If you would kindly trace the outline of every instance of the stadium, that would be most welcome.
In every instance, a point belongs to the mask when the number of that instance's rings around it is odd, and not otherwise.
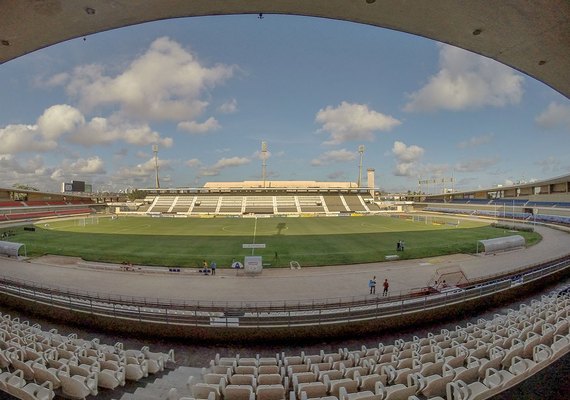
[[[329,400],[390,399],[563,398],[568,391],[567,374],[570,345],[568,284],[570,207],[570,174],[533,182],[477,190],[381,197],[371,168],[367,172],[367,182],[277,181],[264,179],[260,181],[209,182],[200,187],[160,188],[156,167],[156,188],[139,189],[144,195],[132,202],[123,195],[97,195],[0,188],[2,343],[0,385],[1,394],[20,399],[169,399],[248,400],[325,399]],[[323,2],[262,5],[243,4],[219,8],[175,2],[165,17],[152,14],[158,10],[146,5],[126,19],[110,17],[93,24],[76,24],[74,14],[105,15],[107,3],[79,9],[66,5],[62,15],[13,7],[24,17],[62,24],[62,29],[41,34],[11,25],[1,55],[3,62],[67,38],[159,18],[226,13],[283,13],[324,16],[388,26],[449,42],[490,55],[498,48],[496,43],[475,44],[468,38],[441,27],[431,34],[412,5],[396,5],[411,14],[394,24],[378,14],[338,9]],[[533,44],[523,55],[501,54],[493,57],[537,77],[567,96],[569,81],[561,72],[568,63],[568,41]],[[507,4],[487,15],[488,29],[498,38],[507,34],[499,14],[512,11]],[[520,28],[528,38],[549,39],[527,27],[538,6],[528,5]],[[529,60],[535,51],[553,51],[543,70]],[[456,9],[454,16],[467,23],[473,14]],[[443,7],[434,6],[436,22],[444,19]],[[569,13],[568,5],[560,5],[560,11]],[[362,10],[375,4],[366,0]]]

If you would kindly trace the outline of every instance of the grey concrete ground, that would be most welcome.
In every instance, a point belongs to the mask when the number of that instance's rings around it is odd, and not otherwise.
[[[252,301],[314,299],[360,296],[368,295],[367,281],[375,275],[378,282],[377,290],[381,292],[381,284],[386,278],[390,283],[390,293],[394,295],[425,286],[438,268],[459,265],[470,279],[491,275],[536,263],[570,253],[570,234],[560,231],[537,226],[537,230],[543,237],[543,241],[527,249],[513,251],[495,255],[469,255],[461,254],[424,259],[354,265],[304,268],[300,270],[280,269],[266,269],[258,276],[238,276],[235,270],[218,268],[216,276],[205,276],[192,269],[184,270],[180,273],[169,273],[167,269],[145,268],[133,271],[123,271],[120,266],[85,262],[79,259],[54,256],[47,256],[25,262],[8,259],[0,259],[0,275],[18,279],[36,282],[49,286],[57,286],[92,292],[120,294],[127,296],[185,300]]]

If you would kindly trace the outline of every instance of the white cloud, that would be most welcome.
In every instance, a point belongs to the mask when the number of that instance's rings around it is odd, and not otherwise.
[[[57,147],[57,143],[55,140],[47,139],[42,135],[37,125],[28,125],[19,124],[15,125],[9,125],[3,128],[0,128],[0,154],[11,154],[27,152],[44,152],[53,150]]]
[[[393,147],[392,152],[396,157],[398,161],[405,162],[413,162],[418,160],[423,155],[425,151],[423,148],[416,145],[412,145],[408,146],[404,143],[399,141],[395,141]]]
[[[64,160],[59,167],[58,167],[52,172],[50,177],[52,180],[60,182],[66,179],[78,177],[82,177],[83,178],[87,176],[107,174],[106,173],[103,160],[97,156],[96,156],[85,159],[81,158],[74,160]]]
[[[69,73],[63,72],[64,73],[59,73],[50,77],[49,79],[44,82],[40,82],[40,86],[50,87],[61,86],[66,84],[69,79]]]
[[[146,162],[133,166],[129,166],[121,168],[113,175],[112,180],[124,184],[133,184],[145,182],[154,182],[155,176],[155,162],[154,158],[150,158]],[[159,173],[161,181],[166,181],[167,175],[163,175],[162,172],[171,169],[171,160],[163,159],[158,159]]]
[[[558,157],[550,156],[546,158],[535,162],[534,164],[540,166],[542,173],[556,173],[564,171],[568,169],[568,166],[564,166],[562,162]]]
[[[234,113],[238,110],[237,101],[235,98],[223,104],[219,107],[219,111],[226,114],[233,113]]]
[[[329,173],[327,176],[328,179],[332,181],[342,180],[346,180],[347,178],[346,172],[344,171],[336,171]]]
[[[435,111],[439,109],[451,110],[455,111],[472,108],[478,108],[486,106],[501,107],[511,104],[519,103],[523,94],[523,77],[511,69],[495,61],[449,45],[440,45],[440,69],[437,74],[431,77],[426,85],[409,96],[411,100],[403,107],[407,111]]]
[[[94,156],[86,159],[79,159],[73,162],[69,165],[69,169],[75,174],[86,175],[99,174],[103,174],[106,172],[104,168],[104,163],[102,159],[98,156]]]
[[[201,123],[194,121],[185,121],[178,123],[177,128],[190,133],[201,134],[207,133],[207,132],[220,129],[221,127],[218,121],[213,117],[209,117],[205,122]]]
[[[458,143],[457,147],[461,149],[471,148],[486,144],[491,142],[494,136],[493,132],[488,134],[483,135],[470,137],[469,139]]]
[[[248,164],[252,161],[248,158],[244,157],[233,157],[229,158],[223,158],[219,160],[213,165],[209,167],[204,167],[200,169],[199,176],[215,176],[219,175],[222,170],[227,168],[236,167]]]
[[[482,158],[466,160],[462,161],[455,165],[454,169],[459,172],[479,172],[484,170],[492,166],[497,164],[500,160],[496,157],[488,157],[486,158]]]
[[[561,128],[569,132],[570,132],[570,104],[560,104],[555,102],[551,102],[545,111],[541,113],[537,118],[536,116],[535,122],[541,127],[545,129],[552,129]]]
[[[79,126],[85,123],[84,117],[78,109],[66,104],[60,104],[48,107],[39,118],[37,124],[43,136],[49,139],[56,139],[65,133],[73,131]]]
[[[71,142],[85,146],[108,144],[121,140],[127,143],[134,145],[144,146],[152,144],[158,144],[165,147],[171,147],[173,142],[171,138],[163,138],[146,124],[139,125],[135,125],[101,117],[95,117],[86,124],[78,128],[77,131],[69,136]]]
[[[450,166],[447,164],[427,164],[425,165],[421,165],[418,170],[418,176],[427,177],[425,176],[436,177],[443,177],[449,173]]]
[[[188,160],[183,163],[188,167],[193,168],[194,168],[199,166],[202,165],[201,161],[195,158]]]
[[[144,54],[132,61],[123,72],[115,76],[106,75],[104,67],[96,65],[86,65],[75,69],[66,88],[69,94],[78,98],[82,109],[89,110],[102,106],[119,105],[123,114],[145,120],[170,120],[174,121],[193,120],[201,115],[209,104],[204,95],[210,89],[223,83],[233,75],[235,67],[219,64],[209,67],[202,65],[194,54],[184,48],[178,43],[165,36],[155,40]]]
[[[419,160],[425,152],[423,148],[416,145],[412,145],[408,146],[404,143],[399,141],[395,141],[392,150],[392,152],[396,159],[396,165],[394,171],[394,175],[399,176],[412,176],[417,175],[417,164]]]
[[[319,157],[312,160],[311,163],[312,166],[319,166],[326,165],[334,163],[351,161],[357,159],[357,153],[355,152],[349,151],[345,149],[339,150],[334,150],[323,153]]]
[[[4,155],[0,155],[0,176],[2,181],[4,181],[6,177],[11,176],[16,177],[30,175],[35,175],[44,170],[44,162],[42,157],[38,155],[30,158],[26,158],[23,162],[19,161],[15,156],[8,154]]]
[[[375,131],[389,131],[394,127],[400,125],[400,121],[390,116],[369,109],[367,105],[359,104],[353,104],[343,101],[339,106],[335,107],[329,106],[318,111],[315,118],[316,122],[322,125],[321,131],[325,131],[330,134],[330,138],[324,144],[338,144],[352,140],[360,140],[373,141]]]

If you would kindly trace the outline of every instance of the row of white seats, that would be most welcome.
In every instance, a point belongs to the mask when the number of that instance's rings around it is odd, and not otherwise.
[[[173,349],[167,353],[149,351],[149,347],[144,347],[140,350],[124,349],[120,342],[113,345],[101,344],[98,339],[88,340],[80,339],[74,334],[63,336],[55,330],[43,331],[39,325],[31,325],[26,321],[22,321],[5,314],[0,316],[0,367],[6,370],[3,375],[6,385],[0,384],[0,389],[10,393],[18,390],[19,398],[29,399],[33,395],[39,398],[51,399],[58,390],[65,396],[79,399],[97,395],[99,388],[112,389],[125,385],[126,380],[138,380],[163,370],[166,364],[175,362]]]
[[[243,392],[255,395],[257,387],[268,383],[277,384],[288,390],[298,399],[331,396],[355,400],[370,396],[377,398],[406,398],[413,395],[435,398],[448,395],[449,399],[479,397],[479,392],[494,393],[519,382],[552,362],[570,350],[570,336],[569,327],[570,299],[553,295],[519,306],[519,310],[511,310],[505,315],[497,315],[490,321],[482,319],[451,331],[443,329],[440,334],[429,334],[423,338],[415,337],[410,342],[399,339],[392,345],[353,350],[343,349],[331,354],[320,353],[312,355],[287,356],[283,353],[272,357],[220,357],[218,354],[204,374],[205,381],[201,393],[195,392],[196,398],[207,398],[211,389],[217,398],[224,398],[227,386],[248,386]],[[225,389],[215,390],[216,385]]]

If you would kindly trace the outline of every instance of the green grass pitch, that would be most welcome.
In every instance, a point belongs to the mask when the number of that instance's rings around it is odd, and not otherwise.
[[[29,256],[56,254],[82,257],[86,260],[114,262],[131,262],[135,264],[190,267],[201,266],[203,260],[216,261],[219,266],[226,267],[235,259],[243,262],[244,256],[253,254],[251,249],[242,249],[242,243],[253,243],[255,229],[255,243],[266,244],[266,249],[256,249],[254,254],[263,256],[263,261],[274,266],[288,266],[292,259],[304,266],[350,264],[382,261],[386,255],[396,254],[396,242],[403,239],[406,251],[398,253],[403,258],[418,258],[457,253],[475,253],[478,240],[510,235],[515,233],[491,227],[484,222],[461,220],[439,217],[420,222],[407,219],[382,216],[363,216],[358,217],[236,218],[174,218],[120,217],[116,219],[97,217],[97,224],[91,223],[96,219],[74,220],[62,220],[36,224],[36,232],[24,231],[22,227],[15,229],[16,233],[10,240],[25,243]],[[537,233],[516,232],[526,237],[527,244],[533,244],[541,239]]]

